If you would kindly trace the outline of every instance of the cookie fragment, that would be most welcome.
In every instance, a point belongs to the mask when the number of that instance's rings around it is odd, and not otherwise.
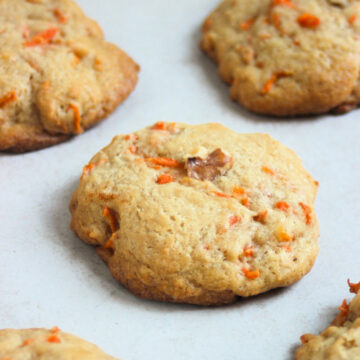
[[[19,330],[9,329],[0,330],[0,359],[4,360],[9,359],[23,360],[34,359],[63,360],[67,359],[80,360],[116,360],[115,358],[106,354],[96,346],[73,335],[63,332],[56,326],[51,329],[23,329]]]
[[[289,285],[303,277],[312,267],[318,252],[318,227],[314,207],[317,184],[303,167],[300,159],[290,150],[265,134],[238,134],[218,124],[192,126],[184,124],[161,123],[128,135],[117,135],[111,144],[96,154],[84,168],[79,187],[73,195],[70,206],[72,217],[71,228],[82,240],[95,246],[99,254],[108,265],[113,276],[134,294],[149,299],[206,305],[218,305],[235,301],[238,296],[251,296],[278,287]],[[130,150],[135,145],[136,152]]]
[[[71,0],[46,0],[38,1],[16,0],[0,0],[0,151],[21,152],[43,148],[63,141],[74,135],[81,133],[107,116],[130,94],[137,82],[138,65],[118,47],[105,41],[102,31],[96,22],[86,17],[80,8]]]
[[[205,21],[202,29],[203,37],[199,46],[218,64],[220,77],[231,86],[231,97],[248,109],[257,113],[281,116],[288,116],[314,114],[330,112],[343,113],[356,108],[360,101],[359,71],[360,65],[360,5],[358,1],[322,0],[258,0],[250,2],[246,0],[223,0],[215,11],[211,13]]]

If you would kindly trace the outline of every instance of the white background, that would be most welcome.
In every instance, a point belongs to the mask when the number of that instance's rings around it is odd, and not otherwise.
[[[134,93],[111,117],[86,133],[66,143],[40,151],[21,155],[0,155],[0,328],[50,327],[56,325],[97,344],[106,351],[125,360],[273,359],[291,359],[300,335],[307,332],[318,332],[330,323],[344,297],[350,298],[345,279],[360,280],[359,256],[360,252],[360,123],[358,110],[344,116],[325,116],[291,120],[279,120],[256,116],[247,112],[229,99],[228,88],[218,77],[215,65],[198,48],[201,22],[219,0],[185,0],[177,1],[151,0],[80,0],[80,4],[90,16],[97,19],[104,29],[107,38],[127,51],[141,66],[140,80]],[[157,303],[136,298],[114,281],[93,248],[82,243],[69,229],[68,202],[77,185],[83,165],[116,134],[128,133],[160,120],[194,123],[220,122],[239,132],[266,132],[295,150],[302,157],[305,166],[320,183],[316,206],[321,228],[320,254],[311,273],[292,287],[238,302],[231,306],[212,308]]]

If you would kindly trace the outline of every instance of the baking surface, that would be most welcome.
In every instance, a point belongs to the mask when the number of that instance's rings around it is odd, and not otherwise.
[[[123,48],[141,65],[140,80],[134,93],[109,119],[82,135],[58,146],[23,155],[0,155],[0,328],[50,327],[55,325],[95,343],[111,354],[126,360],[154,359],[158,360],[225,359],[292,359],[301,334],[321,331],[332,321],[343,298],[351,298],[345,280],[360,281],[359,255],[360,251],[360,140],[360,110],[341,116],[321,116],[287,121],[255,116],[229,100],[228,88],[218,77],[216,67],[198,48],[201,22],[219,0],[187,0],[167,2],[160,0],[103,0],[77,0],[88,15],[98,20],[108,39]],[[69,200],[78,183],[82,168],[99,149],[109,143],[115,134],[128,133],[161,120],[194,123],[219,122],[239,132],[267,132],[297,152],[310,172],[320,183],[316,206],[321,231],[319,256],[311,273],[290,288],[277,290],[251,299],[241,299],[231,306],[212,308],[157,303],[136,298],[114,281],[92,247],[84,244],[69,230],[70,216],[68,210]]]

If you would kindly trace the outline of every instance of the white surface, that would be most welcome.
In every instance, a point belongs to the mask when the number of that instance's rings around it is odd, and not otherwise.
[[[227,86],[218,78],[215,65],[198,50],[199,25],[218,0],[187,0],[167,2],[160,0],[103,0],[80,0],[80,5],[103,26],[108,39],[125,49],[142,67],[138,87],[128,100],[108,119],[83,135],[59,146],[23,155],[0,155],[0,327],[49,327],[55,325],[96,343],[106,351],[125,360],[258,359],[291,359],[300,335],[306,332],[317,332],[327,326],[337,312],[336,308],[344,297],[350,298],[345,279],[360,280],[359,254],[360,250],[360,144],[359,139],[360,129],[359,110],[340,117],[328,116],[287,121],[258,117],[245,111],[229,99]],[[69,229],[70,216],[67,209],[71,194],[75,190],[83,165],[116,134],[131,132],[159,120],[178,121],[193,123],[220,122],[239,132],[266,132],[292,148],[302,157],[305,166],[320,183],[316,207],[321,227],[321,251],[313,271],[301,281],[288,289],[278,290],[252,299],[240,300],[234,305],[218,308],[204,308],[157,303],[136,298],[114,281],[94,250],[77,239]]]

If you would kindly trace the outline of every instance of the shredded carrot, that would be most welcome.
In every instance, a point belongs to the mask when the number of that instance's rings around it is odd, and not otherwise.
[[[80,112],[79,107],[72,103],[69,104],[69,109],[72,109],[74,113],[74,129],[76,134],[79,134],[83,132],[83,130],[81,126],[81,116]]]
[[[358,16],[355,14],[351,16],[348,18],[348,21],[350,25],[354,24],[357,20]]]
[[[59,332],[60,330],[61,329],[57,326],[54,326],[50,331],[50,332],[55,333]]]
[[[280,72],[275,72],[265,84],[262,89],[261,92],[261,94],[265,95],[265,94],[269,93],[276,82],[278,80],[285,77],[288,77],[292,74],[288,71],[278,71]]]
[[[229,198],[232,196],[219,192],[215,191],[211,191],[212,193],[220,197],[225,198]]]
[[[283,30],[281,28],[281,24],[280,17],[278,13],[273,13],[272,18],[272,22],[275,28],[279,30]]]
[[[156,130],[165,130],[165,123],[163,122],[158,122],[154,124],[153,129]]]
[[[50,335],[47,340],[48,342],[53,343],[61,343],[61,341],[59,337],[55,334],[54,335]]]
[[[1,98],[0,99],[0,108],[4,107],[5,106],[9,103],[16,100],[17,98],[16,93],[15,91],[11,91]]]
[[[251,271],[247,269],[244,269],[242,270],[246,277],[247,278],[253,280],[259,277],[260,273],[258,269]]]
[[[131,139],[131,135],[125,135],[125,140],[130,140]]]
[[[82,174],[80,179],[82,180],[86,174],[90,172],[91,170],[97,166],[95,163],[90,163],[84,167],[82,173]]]
[[[171,175],[165,174],[163,174],[159,176],[156,182],[159,184],[166,184],[174,181],[173,177]]]
[[[272,4],[272,6],[282,5],[287,6],[291,8],[295,8],[296,6],[289,0],[274,0]]]
[[[23,342],[23,346],[26,346],[34,342],[36,340],[32,339],[27,339]]]
[[[210,30],[213,23],[213,17],[211,16],[209,16],[204,22],[202,26],[202,31],[205,32],[206,32]]]
[[[160,158],[146,158],[145,160],[153,164],[162,166],[167,167],[178,167],[182,165],[176,160],[163,157],[158,157]]]
[[[245,191],[242,187],[236,186],[233,188],[233,192],[238,195],[244,195],[245,193]]]
[[[113,233],[117,231],[118,227],[118,222],[116,216],[115,211],[110,208],[106,206],[104,209],[103,213],[104,217],[106,217],[110,225],[111,230]]]
[[[305,214],[306,224],[309,225],[312,223],[312,212],[311,208],[307,205],[301,202],[299,202],[299,204],[303,210],[304,214]]]
[[[319,186],[319,181],[315,180],[314,181],[315,185],[318,186]]]
[[[341,326],[347,321],[350,309],[349,306],[344,298],[343,302],[339,308],[338,308],[340,312],[335,319],[332,324],[337,326]]]
[[[241,199],[241,204],[246,207],[249,207],[250,205],[250,201],[249,197],[243,197],[245,198]]]
[[[290,245],[286,244],[285,244],[281,246],[286,252],[290,252],[291,250],[291,249]]]
[[[268,167],[267,166],[263,166],[262,169],[265,173],[267,173],[271,175],[275,175],[274,171]]]
[[[254,220],[258,222],[263,223],[265,222],[265,219],[268,213],[268,210],[263,210],[265,211],[259,212],[255,217],[254,215]]]
[[[138,147],[136,145],[132,145],[127,149],[131,152],[130,153],[134,154],[137,153]]]
[[[112,248],[113,244],[113,240],[110,238],[106,243],[104,246],[105,250],[106,249]]]
[[[358,283],[351,283],[349,279],[347,280],[350,290],[350,292],[353,293],[357,294],[360,290],[360,282]]]
[[[243,251],[245,256],[247,257],[251,257],[254,253],[254,247],[249,247],[245,246]]]
[[[234,225],[239,222],[240,222],[240,217],[236,216],[231,216],[229,219],[229,223],[230,227]]]
[[[312,28],[312,29],[316,28],[321,24],[321,20],[316,16],[311,14],[305,13],[304,13],[297,18],[297,22],[298,22],[300,26],[308,28]]]
[[[287,202],[284,201],[280,201],[276,203],[275,206],[277,209],[287,212],[289,210],[290,206]]]
[[[243,30],[248,30],[252,27],[256,20],[256,18],[253,18],[249,19],[243,22],[239,23],[239,28]]]
[[[311,339],[311,338],[315,337],[311,334],[305,334],[301,336],[300,339],[302,343],[303,344],[304,344],[308,343]]]
[[[45,45],[50,43],[59,31],[59,29],[54,27],[55,28],[50,28],[32,38],[32,39],[24,44],[25,46],[29,47]]]
[[[282,242],[288,242],[292,240],[292,238],[289,234],[284,231],[280,231],[277,235],[278,240]]]
[[[63,14],[59,9],[54,9],[53,14],[54,12],[54,15],[58,21],[62,24],[64,24],[68,21],[68,17]]]

